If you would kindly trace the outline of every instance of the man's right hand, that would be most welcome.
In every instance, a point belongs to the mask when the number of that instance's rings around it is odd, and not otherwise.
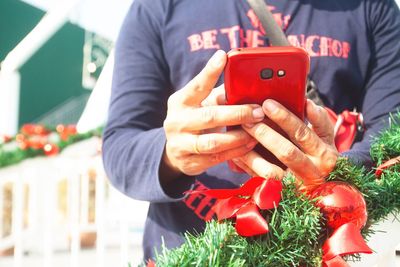
[[[164,125],[167,141],[163,159],[164,167],[161,171],[166,167],[170,177],[175,178],[183,173],[191,176],[200,174],[210,167],[228,160],[242,156],[253,149],[258,142],[242,129],[232,130],[225,132],[214,132],[209,130],[221,127],[254,123],[262,121],[265,115],[260,105],[215,105],[205,106],[201,104],[204,99],[209,100],[209,96],[223,70],[226,63],[226,53],[220,50],[215,53],[200,73],[183,88],[171,95],[168,101],[168,110]]]

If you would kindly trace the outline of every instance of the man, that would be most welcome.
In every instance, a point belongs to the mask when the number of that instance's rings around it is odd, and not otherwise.
[[[145,259],[151,258],[161,245],[163,236],[167,248],[180,245],[184,231],[202,231],[205,221],[213,217],[212,207],[214,200],[200,194],[185,196],[184,192],[190,189],[219,188],[234,188],[246,181],[250,175],[232,172],[224,162],[231,159],[251,175],[283,177],[284,170],[264,160],[252,150],[258,141],[278,157],[308,190],[321,183],[334,166],[338,155],[333,142],[333,130],[323,109],[308,101],[306,107],[306,117],[312,126],[313,130],[275,101],[267,100],[261,105],[224,106],[224,92],[221,86],[223,70],[226,62],[226,51],[238,47],[269,45],[259,22],[246,1],[212,0],[195,1],[185,0],[136,0],[128,13],[117,44],[112,96],[103,147],[105,168],[113,185],[128,196],[151,202],[147,219],[143,243]],[[325,104],[337,112],[355,108],[363,112],[367,129],[362,141],[355,144],[345,155],[359,164],[370,165],[369,146],[371,137],[382,129],[389,113],[395,111],[400,104],[400,17],[398,8],[393,0],[277,1],[266,1],[275,18],[293,45],[304,47],[311,57],[311,77],[318,85]],[[290,140],[283,137],[261,122],[265,116],[276,122],[287,134]],[[242,125],[241,129],[225,132],[218,129],[230,125]]]

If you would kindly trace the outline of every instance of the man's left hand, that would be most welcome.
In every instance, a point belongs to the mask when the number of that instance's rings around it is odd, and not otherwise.
[[[322,107],[318,106],[311,101],[307,99],[305,114],[308,121],[311,125],[312,129],[292,113],[283,106],[274,100],[268,99],[262,105],[265,115],[274,122],[286,133],[290,140],[289,140],[264,123],[260,122],[253,125],[243,125],[244,129],[267,149],[275,155],[281,162],[287,166],[289,171],[293,173],[306,191],[310,191],[325,181],[325,177],[334,169],[339,154],[335,146],[334,141],[333,126],[329,120],[327,112]],[[273,176],[282,177],[284,172],[281,168],[268,162],[255,152],[252,151],[247,154],[234,161],[251,175],[257,175],[267,177]]]

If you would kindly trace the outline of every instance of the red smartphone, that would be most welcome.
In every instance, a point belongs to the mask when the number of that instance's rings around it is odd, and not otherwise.
[[[306,100],[306,85],[310,62],[308,54],[304,49],[295,47],[260,47],[256,48],[240,48],[232,50],[227,54],[228,59],[224,73],[224,79],[226,94],[227,104],[231,105],[244,104],[257,104],[261,105],[267,99],[271,99],[275,100],[283,105],[302,120],[304,120],[304,111]],[[281,167],[286,168],[273,154],[260,145],[257,145],[255,150],[268,161]],[[264,119],[266,123],[281,134],[288,137],[278,126],[268,119]],[[229,163],[232,169],[232,162]]]

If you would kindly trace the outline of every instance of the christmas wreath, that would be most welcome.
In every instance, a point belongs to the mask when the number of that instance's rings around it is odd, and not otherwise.
[[[201,192],[218,199],[215,209],[219,220],[207,222],[204,233],[196,235],[185,233],[185,243],[178,248],[170,250],[164,247],[161,252],[156,255],[155,262],[147,265],[166,266],[317,266],[347,266],[346,260],[358,260],[360,253],[372,253],[365,240],[373,233],[371,226],[386,218],[390,214],[399,213],[400,201],[400,113],[390,119],[390,126],[374,139],[371,148],[371,156],[377,167],[372,170],[367,170],[363,167],[354,164],[345,158],[339,158],[335,168],[325,183],[310,194],[298,193],[293,177],[289,175],[281,181],[256,177],[250,179],[240,189],[216,189]]]
[[[75,125],[66,125],[60,124],[55,127],[49,127],[39,124],[24,124],[21,128],[18,134],[14,136],[0,135],[0,168],[6,167],[20,162],[28,158],[40,156],[50,156],[55,155],[68,146],[74,143],[96,136],[100,137],[102,132],[101,128],[84,133],[78,133],[76,129]]]

